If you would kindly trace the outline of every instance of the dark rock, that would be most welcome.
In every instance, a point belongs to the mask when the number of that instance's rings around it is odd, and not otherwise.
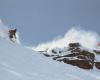
[[[87,59],[87,57],[82,55],[78,55],[80,56],[77,56],[77,58],[82,59]]]
[[[95,67],[98,69],[100,69],[100,62],[95,62]]]
[[[72,58],[77,57],[77,58],[82,59],[89,60],[93,62],[95,59],[95,55],[93,53],[83,50],[85,51],[82,51],[78,53],[73,53],[62,56],[53,57],[56,59],[59,58],[68,57]]]
[[[88,60],[81,60],[75,59],[77,60],[71,60],[64,58],[63,61],[65,63],[70,64],[74,66],[76,66],[80,68],[87,69],[93,69],[93,64],[90,64],[92,63]]]
[[[94,53],[88,52],[90,51],[82,50],[84,51],[80,52],[80,55],[86,56],[88,60],[92,61],[93,63],[95,59],[95,57]]]
[[[80,44],[78,43],[71,43],[70,42],[69,47],[80,47]]]
[[[71,53],[66,55],[54,57],[53,59],[61,62],[62,61],[65,63],[70,64],[74,66],[76,66],[80,68],[87,69],[93,69],[95,57],[94,53],[88,52],[90,51],[82,50],[79,48],[79,44],[77,43],[72,43],[70,44],[69,45],[69,50]],[[70,49],[70,47],[71,47],[71,48]]]
[[[75,52],[80,52],[82,50],[80,48],[76,48],[72,51]]]
[[[58,54],[57,53],[53,48],[52,53]]]
[[[81,50],[80,45],[79,43],[70,43],[69,45],[69,49],[68,50],[69,54],[61,56],[59,56],[61,55],[57,53],[62,53],[62,51],[61,50],[57,50],[53,49],[52,52],[53,53],[55,54],[53,55],[51,55],[43,54],[48,57],[53,57],[53,61],[54,60],[61,62],[65,62],[64,63],[79,67],[79,68],[86,69],[93,69],[94,63],[96,64],[95,65],[99,70],[100,68],[100,62],[95,62],[94,62],[95,58],[95,57],[94,53],[90,52],[86,50]],[[95,50],[94,52],[96,52]],[[67,51],[66,52],[67,54]]]
[[[53,57],[51,55],[47,54],[42,54],[47,57]]]
[[[76,48],[72,47],[69,47],[68,51],[74,50]]]
[[[63,56],[59,56],[59,55],[55,57],[53,57],[53,60],[57,60],[55,59],[60,58]]]
[[[100,51],[96,50],[92,50],[97,54],[100,54]]]
[[[80,46],[80,44],[78,43],[71,43],[70,42],[68,51],[71,51],[71,53],[79,53],[81,51]]]
[[[59,53],[62,53],[62,51],[59,51]]]

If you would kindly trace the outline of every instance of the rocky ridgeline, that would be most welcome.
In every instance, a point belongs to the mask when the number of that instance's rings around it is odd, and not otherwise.
[[[82,49],[82,46],[78,43],[71,43],[67,46],[69,47],[65,49],[67,50],[62,51],[64,50],[61,50],[53,49],[52,48],[51,53],[54,53],[51,55],[46,52],[45,53],[41,52],[42,53],[46,56],[48,57],[52,57],[53,59],[54,60],[66,63],[67,64],[68,64],[79,67],[79,68],[88,69],[93,69],[94,65],[97,69],[100,69],[100,62],[98,62],[96,61],[96,57],[95,56],[97,52],[99,55],[99,51],[95,50],[94,49],[91,53],[89,50]],[[64,53],[66,54],[63,54]]]

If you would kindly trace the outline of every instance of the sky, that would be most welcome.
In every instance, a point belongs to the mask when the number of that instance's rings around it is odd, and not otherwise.
[[[21,39],[22,43],[26,45],[38,45],[39,43],[46,42],[52,40],[58,36],[63,36],[67,31],[73,27],[80,27],[85,30],[90,30],[98,33],[99,35],[100,33],[100,0],[0,0],[0,19],[2,19],[4,23],[5,24],[9,26],[17,28],[18,31]]]

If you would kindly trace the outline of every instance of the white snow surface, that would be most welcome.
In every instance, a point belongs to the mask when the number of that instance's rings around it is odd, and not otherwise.
[[[14,43],[11,41],[7,39],[7,34],[4,32],[2,32],[8,28],[4,28],[4,25],[2,24],[0,24],[0,80],[100,80],[100,71],[96,69],[90,70],[84,70],[70,65],[59,62],[57,62],[53,60],[52,59],[36,53],[39,53],[37,52],[36,52],[27,48],[23,46],[18,44],[19,43]]]
[[[38,52],[35,52],[24,47],[20,45],[4,39],[2,38],[0,38],[0,46],[1,44],[0,49],[0,80],[100,80],[100,71],[95,69],[93,70],[84,70],[73,66],[58,62],[52,60],[52,59],[39,54],[36,53]]]

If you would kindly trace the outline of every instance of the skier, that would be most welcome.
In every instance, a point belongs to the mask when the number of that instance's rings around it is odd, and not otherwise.
[[[10,29],[9,32],[9,36],[10,40],[16,39],[16,33],[17,29]]]

